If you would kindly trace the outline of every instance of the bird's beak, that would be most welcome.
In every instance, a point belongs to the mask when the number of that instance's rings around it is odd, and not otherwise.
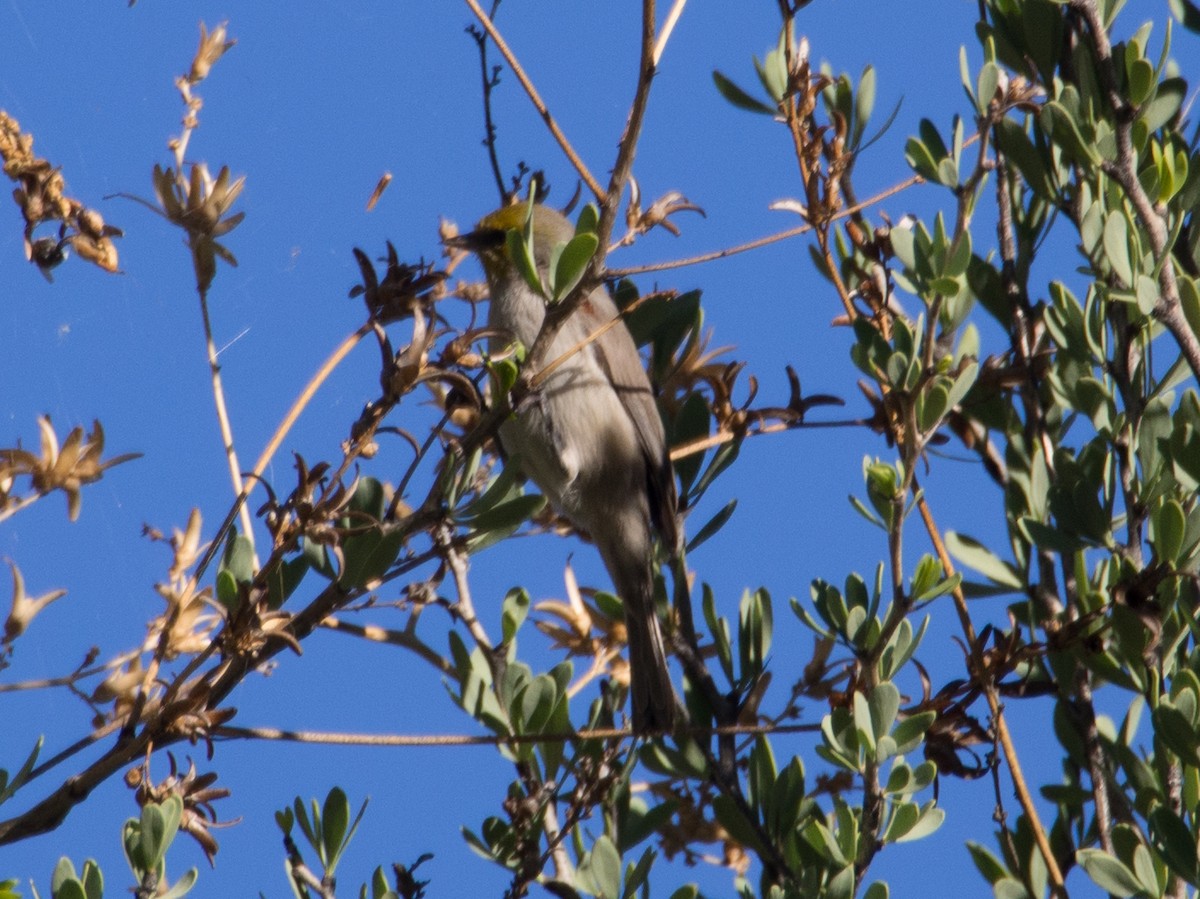
[[[504,245],[506,239],[504,230],[492,228],[481,228],[443,240],[443,244],[449,248],[462,249],[474,253],[481,253],[496,249]]]

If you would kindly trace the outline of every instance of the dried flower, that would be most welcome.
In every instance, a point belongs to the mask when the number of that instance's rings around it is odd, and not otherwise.
[[[66,590],[60,589],[50,591],[37,597],[26,596],[24,580],[19,568],[10,561],[13,583],[11,610],[5,624],[3,636],[0,640],[0,644],[10,644],[24,633],[33,618],[52,602],[66,595]]]
[[[82,427],[77,427],[70,432],[61,447],[48,417],[42,416],[38,421],[41,434],[41,453],[38,455],[20,448],[0,449],[0,485],[18,476],[30,476],[34,491],[41,496],[60,489],[67,494],[69,519],[73,521],[77,519],[81,505],[80,489],[82,485],[99,480],[106,469],[141,456],[136,453],[123,455],[101,462],[104,445],[104,434],[99,421],[94,421],[92,432],[84,439]]]
[[[206,78],[212,66],[230,49],[236,44],[236,40],[227,40],[227,22],[221,22],[210,34],[205,24],[200,22],[200,42],[187,77],[189,84],[196,84]]]

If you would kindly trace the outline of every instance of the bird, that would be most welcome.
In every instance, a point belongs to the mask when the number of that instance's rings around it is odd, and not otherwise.
[[[550,362],[569,354],[498,428],[501,446],[557,509],[595,543],[624,607],[628,647],[633,730],[639,734],[671,732],[677,719],[676,702],[654,599],[653,562],[656,538],[674,556],[681,540],[675,484],[663,425],[651,385],[634,340],[622,319],[589,342],[583,342],[620,315],[607,289],[599,284],[583,297],[553,339],[544,358]],[[531,226],[533,261],[545,285],[553,254],[576,235],[574,226],[563,214],[543,204],[526,202],[505,206],[481,218],[474,230],[445,241],[475,254],[482,264],[490,294],[488,324],[497,334],[490,338],[494,350],[509,346],[513,339],[532,349],[545,319],[547,298],[530,284],[512,257],[507,233]]]

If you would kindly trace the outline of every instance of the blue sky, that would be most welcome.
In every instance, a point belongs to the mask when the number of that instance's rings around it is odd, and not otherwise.
[[[124,229],[120,275],[108,276],[75,260],[57,270],[53,286],[23,260],[17,207],[0,202],[0,442],[36,442],[36,416],[48,413],[61,431],[100,418],[112,453],[144,453],[85,493],[81,519],[70,526],[57,496],[0,526],[0,556],[17,560],[33,594],[63,585],[71,593],[37,621],[2,678],[11,681],[62,674],[94,643],[109,655],[137,643],[143,622],[161,607],[151,587],[170,563],[166,550],[139,537],[142,526],[183,527],[192,504],[201,507],[211,532],[232,499],[214,418],[190,262],[177,231],[116,192],[151,196],[150,168],[170,162],[165,140],[178,132],[182,108],[172,82],[195,51],[198,20],[228,23],[237,44],[200,88],[205,104],[188,158],[247,175],[244,224],[226,241],[241,265],[220,270],[210,301],[236,438],[247,468],[313,369],[361,320],[360,303],[345,296],[358,277],[352,246],[377,256],[390,239],[404,258],[436,258],[439,215],[467,225],[497,204],[483,150],[477,63],[465,6],[447,2],[167,2],[54,4],[9,0],[0,5],[0,105],[36,136],[35,150],[62,167],[70,190]],[[200,895],[288,894],[273,810],[337,784],[372,805],[340,879],[348,896],[376,865],[436,854],[421,870],[438,896],[500,894],[507,877],[467,851],[457,831],[497,812],[508,767],[486,749],[335,750],[287,745],[221,744],[215,765],[234,794],[220,809],[242,823],[216,834],[222,845],[215,872],[189,844],[174,853],[175,866],[201,865]],[[614,267],[688,255],[754,238],[797,223],[766,205],[799,192],[784,130],[721,101],[709,77],[715,67],[749,87],[754,81],[751,59],[774,43],[775,4],[691,2],[666,52],[634,172],[648,197],[677,189],[705,209],[708,217],[682,216],[683,237],[656,234],[609,261]],[[730,526],[689,560],[733,617],[743,588],[766,586],[776,600],[777,658],[806,657],[810,640],[786,610],[789,596],[807,599],[810,580],[872,573],[886,546],[845,500],[861,488],[861,457],[889,452],[867,432],[811,430],[752,440],[693,520],[703,521],[735,495],[741,504]],[[815,57],[856,76],[870,62],[878,72],[877,121],[902,99],[896,123],[857,165],[860,198],[906,178],[903,142],[925,115],[943,125],[968,108],[958,80],[958,47],[966,43],[973,62],[975,3],[964,0],[816,0],[799,19]],[[850,415],[862,414],[845,334],[828,326],[840,309],[798,240],[640,284],[703,290],[706,321],[760,379],[760,399],[786,400],[785,364],[795,365],[807,391],[841,395]],[[472,731],[427,670],[398,652],[327,633],[306,642],[304,658],[283,657],[269,677],[251,677],[234,698],[240,725],[424,734]],[[611,163],[633,85],[638,3],[505,2],[498,23],[594,173],[602,177]],[[940,797],[951,819],[933,840],[887,849],[874,871],[899,896],[929,893],[931,874],[947,892],[985,892],[961,844],[965,836],[991,844],[991,786],[945,780]],[[117,834],[133,803],[116,777],[52,835],[0,850],[0,877],[34,877],[44,896],[58,855],[101,859],[113,896],[126,885]],[[480,612],[495,622],[507,587],[520,582],[538,599],[560,596],[568,556],[585,583],[608,586],[593,550],[547,537],[496,547],[473,561]],[[291,450],[313,460],[334,454],[347,426],[376,390],[375,351],[364,344],[323,388],[267,476],[288,483]],[[0,767],[16,767],[39,732],[53,751],[88,729],[89,710],[65,692],[4,694]],[[495,96],[502,161],[546,169],[555,203],[569,199],[575,180],[511,76]],[[995,538],[1001,498],[965,465],[941,459],[924,481],[942,527]],[[945,679],[960,661],[951,618],[938,609],[921,657]],[[656,896],[694,878],[713,896],[731,893],[728,872],[679,869],[664,877]],[[950,206],[945,192],[923,187],[886,204],[892,216]],[[1036,771],[1050,706],[1014,717]],[[1166,14],[1166,4],[1134,0],[1122,15],[1123,32]],[[374,212],[363,206],[385,169],[395,178]],[[374,475],[395,480],[403,463],[384,457]],[[1180,34],[1174,56],[1186,61],[1196,42]],[[779,739],[777,756],[806,744]]]

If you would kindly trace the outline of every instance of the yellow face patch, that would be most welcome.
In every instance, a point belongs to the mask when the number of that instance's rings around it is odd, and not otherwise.
[[[494,229],[503,231],[514,230],[519,230],[523,228],[528,217],[528,202],[501,208],[489,214],[480,220],[477,227],[481,229]],[[535,206],[535,217],[538,209]]]

